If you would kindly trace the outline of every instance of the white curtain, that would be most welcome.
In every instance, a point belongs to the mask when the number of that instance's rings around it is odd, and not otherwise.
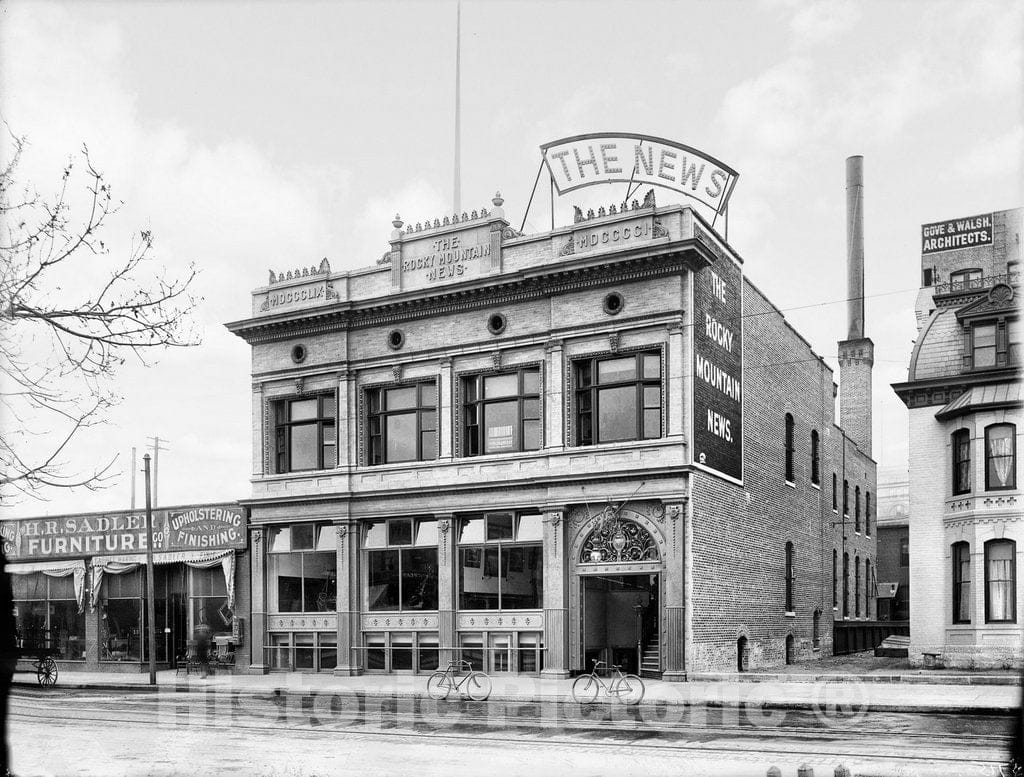
[[[1013,463],[1012,448],[1012,439],[1010,429],[1006,428],[1000,428],[989,431],[989,452],[998,486],[1002,487],[1009,485],[1010,479],[1011,467]]]
[[[54,577],[64,577],[74,575],[74,587],[79,613],[84,611],[84,583],[86,575],[85,560],[78,560],[30,563],[21,563],[7,564],[4,569],[11,574],[24,575],[36,573],[41,573]]]
[[[988,609],[988,618],[997,621],[1009,621],[1015,618],[1013,588],[1015,576],[1014,572],[1013,545],[1009,542],[995,542],[987,547]]]
[[[184,563],[188,566],[196,568],[209,568],[221,565],[225,577],[228,607],[234,609],[234,588],[235,554],[234,550],[192,551],[154,554],[154,564]],[[126,555],[94,558],[92,570],[92,597],[91,608],[94,609],[97,601],[101,598],[101,588],[104,574],[121,574],[133,571],[146,563],[145,554]]]

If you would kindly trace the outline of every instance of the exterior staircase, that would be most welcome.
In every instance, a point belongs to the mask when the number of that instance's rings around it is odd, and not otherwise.
[[[660,659],[660,637],[656,632],[650,638],[644,649],[641,660],[640,672],[639,673],[642,678],[661,679],[662,673]]]

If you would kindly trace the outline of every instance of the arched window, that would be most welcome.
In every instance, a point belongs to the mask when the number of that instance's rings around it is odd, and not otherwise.
[[[849,554],[844,552],[843,557],[843,616],[844,618],[848,617],[849,611]]]
[[[866,618],[871,618],[871,603],[874,593],[874,583],[871,572],[871,564],[870,559],[865,559],[864,566],[864,613]]]
[[[861,617],[861,564],[859,556],[856,556],[854,564],[854,611],[855,617]]]
[[[1003,539],[986,541],[984,548],[985,570],[985,592],[986,622],[1016,622],[1015,599],[1015,562],[1016,554],[1014,541]]]
[[[1002,490],[1015,488],[1016,480],[1016,443],[1015,424],[1004,423],[988,426],[985,430],[985,466],[986,490]]]
[[[795,612],[794,599],[795,576],[794,561],[794,547],[792,542],[787,542],[785,548],[785,608],[786,612]]]
[[[871,534],[872,504],[871,493],[865,490],[865,534],[869,537]]]
[[[835,548],[833,551],[832,568],[832,605],[834,609],[838,607],[838,552]]]
[[[785,479],[789,482],[795,482],[794,463],[794,420],[792,415],[788,413],[785,416]]]
[[[861,496],[860,487],[856,485],[855,490],[854,505],[855,521],[854,526],[855,532],[859,533],[861,530]]]
[[[820,463],[819,434],[817,430],[811,430],[811,482],[820,486]]]
[[[962,541],[953,544],[951,548],[952,568],[952,623],[971,623],[970,610],[971,592],[970,588],[971,576],[970,553],[969,543]]]
[[[848,480],[844,479],[843,484],[843,512],[844,516],[849,516],[849,484]]]
[[[961,429],[954,432],[951,437],[952,461],[952,493],[956,495],[970,492],[971,486],[970,430],[966,429]]]
[[[832,477],[832,508],[833,512],[838,512],[838,495],[837,474],[833,472]]]

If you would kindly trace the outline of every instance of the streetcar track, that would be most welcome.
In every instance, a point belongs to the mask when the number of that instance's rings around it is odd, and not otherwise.
[[[752,756],[749,748],[724,745],[713,747],[694,745],[684,747],[647,741],[625,745],[620,741],[603,741],[594,739],[583,742],[565,737],[554,736],[541,742],[534,740],[523,741],[484,734],[461,734],[441,731],[424,733],[368,730],[358,732],[325,728],[309,728],[280,724],[272,726],[268,725],[239,727],[247,732],[278,733],[285,731],[311,738],[324,733],[338,734],[354,738],[373,736],[414,741],[441,738],[467,743],[487,743],[522,748],[535,747],[539,744],[551,746],[561,744],[620,750],[625,746],[662,751],[681,751],[689,755],[718,756],[728,754],[748,761]],[[919,763],[923,764],[944,763],[968,764],[979,767],[1000,767],[1004,760],[976,759],[939,755],[920,756],[889,753],[881,754],[827,750],[798,750],[761,747],[756,754],[759,759],[767,756],[796,757],[803,759],[846,757],[862,761]],[[23,717],[44,721],[66,728],[75,728],[76,721],[57,720],[41,715],[24,715]],[[224,729],[215,721],[196,723],[202,728]],[[133,723],[157,727],[164,722],[137,719]],[[108,722],[101,719],[86,719],[98,723]]]
[[[417,732],[415,728],[428,726],[429,722],[420,716],[394,712],[395,728],[373,729],[374,722],[384,722],[384,717],[369,719],[356,724],[340,721],[320,720],[316,710],[304,710],[299,713],[308,718],[317,718],[318,723],[299,726],[276,720],[275,725],[236,719],[232,721],[237,729],[249,732],[284,730],[309,733],[330,732],[357,736],[362,734],[418,737],[441,736],[462,740],[513,741],[487,734],[496,727],[493,717],[462,716],[449,727],[432,728],[425,733]],[[770,730],[747,726],[705,726],[693,724],[681,724],[676,728],[627,721],[636,725],[628,727],[612,726],[615,734],[682,735],[688,731],[705,732],[709,737],[734,735],[739,732],[782,739],[787,738],[803,742],[825,739],[836,742],[845,732],[800,728],[785,730]],[[987,751],[1002,743],[1008,751],[1012,736],[981,734],[958,738],[943,734],[886,732],[856,730],[858,736],[877,738],[880,733],[900,743],[909,736],[915,736],[922,741],[930,739],[947,748],[980,749]],[[573,743],[579,740],[559,736],[557,731],[542,724],[555,723],[575,732],[610,734],[597,723],[620,723],[624,721],[573,721],[562,719],[536,718],[507,726],[521,732],[545,735],[544,741]],[[84,719],[99,723],[141,723],[160,726],[171,721],[128,717],[109,717],[110,710],[102,708],[78,708],[76,712],[100,713],[100,717],[88,717]],[[677,739],[671,743],[655,743],[644,740],[642,746],[686,751],[705,750],[716,752],[723,750],[742,752],[742,748],[732,747],[708,748],[684,739]],[[207,720],[208,715],[195,715],[188,711],[188,726],[223,727],[223,721]],[[52,721],[52,716],[23,711],[11,716],[12,720],[21,718]],[[967,755],[957,756],[932,756],[940,760],[959,763],[976,761]],[[881,758],[859,751],[855,753],[829,751],[825,754]],[[478,729],[472,734],[453,733],[456,727]],[[763,752],[789,753],[793,750],[765,750]],[[908,761],[923,760],[914,756],[901,757]],[[399,721],[414,724],[401,728],[397,725]],[[186,713],[175,712],[173,717],[183,717]],[[978,748],[979,740],[983,740],[985,748]],[[326,717],[327,711],[321,710],[320,715]],[[56,712],[62,711],[49,707]]]
[[[909,738],[925,741],[937,739],[944,743],[952,741],[968,745],[981,741],[1010,746],[1014,737],[1009,734],[988,734],[952,735],[948,732],[908,732],[891,729],[871,729],[856,726],[853,721],[850,728],[830,727],[825,729],[800,726],[763,727],[754,723],[733,725],[678,721],[669,724],[616,716],[611,719],[534,716],[529,718],[482,714],[453,710],[453,724],[490,724],[491,728],[501,725],[511,728],[549,728],[556,725],[579,730],[591,730],[602,724],[612,724],[617,731],[630,732],[649,731],[661,733],[682,733],[688,731],[731,733],[742,732],[774,737],[797,736],[832,738],[852,733],[860,737],[886,737],[901,740]],[[290,706],[280,707],[268,698],[260,698],[270,705],[264,713],[247,710],[248,714],[259,714],[325,718],[355,714],[372,715],[364,721],[347,725],[369,725],[373,722],[388,720],[416,723],[423,721],[423,713],[406,709],[384,710],[335,710],[313,707]],[[211,708],[224,708],[224,704],[170,697],[137,700],[136,708],[140,713],[165,705],[173,705],[175,717],[204,713]],[[78,707],[75,712],[113,713],[118,711],[102,707]],[[31,705],[38,709],[46,709],[57,713],[66,712],[59,707]],[[107,719],[111,722],[128,722],[134,719],[130,718]],[[244,719],[235,718],[234,722],[246,727]],[[230,708],[233,712],[239,710],[232,701]],[[13,696],[11,701],[21,701]]]

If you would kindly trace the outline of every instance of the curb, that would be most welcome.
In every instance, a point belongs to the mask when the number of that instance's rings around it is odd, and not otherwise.
[[[757,673],[730,674],[712,673],[693,673],[687,679],[697,682],[727,682],[750,683],[767,682],[784,683],[851,682],[892,684],[901,683],[921,685],[948,685],[955,686],[968,685],[1013,686],[1022,687],[1024,680],[1020,675],[968,675],[928,674],[881,674],[877,675],[821,674],[798,675]]]
[[[371,699],[408,699],[431,700],[425,693],[413,691],[382,691],[358,689],[326,689],[274,687],[261,688],[224,686],[220,685],[168,684],[154,686],[138,684],[110,684],[89,682],[63,683],[58,682],[56,689],[95,690],[119,693],[163,691],[170,694],[206,694],[211,693],[244,696],[328,696],[341,694]],[[972,706],[949,704],[915,704],[867,703],[858,709],[868,712],[925,714],[957,712],[987,716],[1017,715],[1020,709],[1015,706],[988,705]],[[642,702],[636,707],[649,708],[660,706],[673,707],[743,708],[749,703],[741,701],[656,699]],[[573,703],[569,695],[551,695],[528,697],[493,694],[487,701],[492,702],[527,704]],[[756,700],[757,706],[762,709],[813,712],[822,710],[821,704],[799,701],[787,702]],[[13,681],[13,687],[40,688],[35,681]]]

